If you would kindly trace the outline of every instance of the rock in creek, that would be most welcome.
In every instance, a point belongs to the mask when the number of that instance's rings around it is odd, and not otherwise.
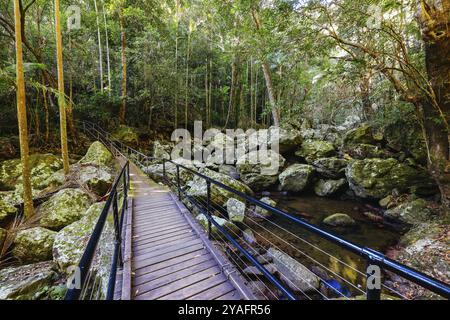
[[[279,175],[279,179],[281,186],[281,190],[286,191],[296,192],[300,192],[304,190],[310,186],[313,181],[315,173],[314,167],[309,165],[301,164],[294,164],[290,166]]]
[[[233,222],[238,222],[242,223],[244,221],[245,215],[246,207],[245,203],[234,198],[231,198],[226,202],[226,206],[229,219]]]
[[[331,142],[319,140],[307,140],[302,143],[301,148],[294,154],[305,159],[308,163],[312,163],[316,160],[320,158],[330,157],[335,155],[336,151],[334,146]]]
[[[325,197],[330,196],[332,196],[338,193],[343,191],[346,187],[347,185],[347,181],[343,178],[344,179],[334,180],[324,180],[322,179],[317,182],[314,188],[315,193],[319,196]]]
[[[433,216],[433,212],[427,207],[428,203],[423,199],[417,199],[412,201],[401,204],[394,208],[384,211],[384,217],[390,220],[403,223],[412,225],[421,223],[429,221]]]
[[[356,224],[355,220],[346,214],[340,213],[336,213],[325,218],[323,221],[324,224],[334,227],[352,227],[356,225]]]
[[[326,178],[333,179],[337,179],[341,178],[345,176],[345,169],[348,165],[348,161],[344,159],[340,159],[335,157],[329,158],[320,158],[314,161],[312,164],[317,172],[322,176]]]
[[[319,288],[320,281],[318,277],[312,272],[300,263],[288,255],[283,252],[277,250],[273,248],[269,248],[268,255],[272,257],[273,261],[272,263],[276,268],[282,280],[294,291],[309,292]]]
[[[216,216],[212,216],[213,219],[222,227],[234,238],[238,238],[240,234],[240,229],[233,223],[232,222],[222,218]],[[217,241],[224,240],[228,241],[227,240],[214,224],[212,224],[211,226],[211,230],[212,238]],[[208,229],[208,220],[206,216],[202,214],[201,214],[196,217],[196,218],[202,227],[207,231]]]

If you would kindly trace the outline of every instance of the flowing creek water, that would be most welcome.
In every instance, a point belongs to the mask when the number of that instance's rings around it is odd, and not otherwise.
[[[309,268],[318,266],[325,271],[329,277],[337,280],[347,288],[353,296],[364,292],[366,261],[354,254],[341,248],[334,244],[307,231],[298,225],[280,216],[274,215],[267,221],[262,221],[257,224],[252,225],[257,239],[264,247],[274,246],[285,252]],[[362,213],[367,210],[363,203],[350,200],[340,200],[320,197],[309,195],[310,196],[285,197],[278,199],[278,207],[309,222],[356,244],[369,247],[375,250],[382,252],[397,243],[401,235],[400,233],[382,225],[368,220]],[[356,222],[356,227],[348,229],[340,229],[328,227],[322,223],[323,219],[334,213],[344,213],[352,217]]]

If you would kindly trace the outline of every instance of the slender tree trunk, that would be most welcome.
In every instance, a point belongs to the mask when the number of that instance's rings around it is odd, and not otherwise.
[[[177,129],[178,125],[178,100],[179,88],[178,67],[178,45],[179,23],[180,1],[181,0],[176,0],[176,24],[175,51],[175,68],[176,86],[175,90],[174,109],[174,129]]]
[[[31,182],[31,170],[29,160],[28,132],[27,123],[25,89],[25,85],[23,65],[22,33],[21,17],[21,13],[19,0],[14,0],[15,29],[16,61],[17,111],[18,118],[19,134],[21,158],[23,168],[22,170],[23,190],[24,212],[26,217],[31,217],[34,213]]]
[[[120,122],[121,124],[125,124],[126,111],[127,93],[127,71],[126,48],[126,37],[125,22],[123,14],[123,7],[120,14],[121,41],[121,49],[122,71],[122,102],[119,114]]]
[[[107,63],[108,83],[108,94],[111,98],[112,90],[111,72],[110,57],[109,38],[108,31],[106,15],[105,6],[104,8],[104,3],[102,3],[103,13],[103,17],[105,29],[106,50],[107,59]]]
[[[186,131],[188,127],[188,106],[189,100],[188,102],[189,96],[189,67],[190,53],[190,49],[191,33],[189,30],[188,33],[187,45],[186,56],[186,71],[185,78],[186,76],[185,83],[185,127]]]
[[[60,116],[60,123],[61,145],[62,158],[63,160],[64,173],[67,174],[69,173],[69,158],[67,136],[66,104],[65,97],[64,82],[63,59],[62,34],[61,36],[60,6],[59,0],[55,0],[55,17],[56,39],[57,54],[58,84],[58,97]]]
[[[97,2],[98,1],[94,0],[94,4],[96,15],[97,32],[98,42],[98,47],[99,59],[98,64],[99,64],[100,84],[101,91],[103,94],[104,89],[103,80],[103,56],[101,40],[101,36],[99,19],[99,15],[98,11]]]
[[[43,96],[45,115],[45,142],[48,143],[49,139],[49,112],[47,96],[47,92],[45,89],[43,92]]]
[[[274,125],[278,127],[280,124],[280,116],[276,104],[274,89],[271,75],[269,66],[267,60],[262,60],[262,66],[265,79],[267,88],[269,101],[272,111],[272,116],[274,121]],[[261,29],[261,22],[257,11],[253,8],[252,13],[253,19],[255,23],[257,31]]]

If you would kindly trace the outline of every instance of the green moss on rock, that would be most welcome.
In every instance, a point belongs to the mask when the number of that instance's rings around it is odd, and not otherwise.
[[[10,203],[5,200],[7,199],[2,199],[2,195],[0,195],[0,225],[5,222],[9,220],[16,215],[17,211],[16,207],[15,207]]]
[[[47,201],[41,205],[38,209],[41,216],[40,224],[44,227],[53,230],[59,230],[68,225],[82,218],[84,214],[91,204],[92,202],[88,194],[84,191],[80,189],[63,189],[54,195]]]
[[[336,151],[333,143],[326,141],[309,139],[304,141],[301,146],[301,148],[294,154],[297,156],[303,157],[309,164],[320,158],[330,157],[335,155]]]
[[[302,164],[293,164],[283,171],[279,176],[279,180],[281,185],[281,189],[285,191],[300,192],[304,190],[310,186],[313,181],[315,175],[315,171],[313,166]]]
[[[56,233],[56,232],[40,227],[35,227],[18,232],[14,241],[14,247],[12,251],[13,256],[23,263],[31,263],[52,260],[52,251],[53,243]]]
[[[112,166],[114,162],[114,159],[112,155],[109,151],[101,142],[97,141],[93,142],[95,143],[92,143],[84,157],[78,162],[83,164],[87,163],[90,163],[98,165]]]

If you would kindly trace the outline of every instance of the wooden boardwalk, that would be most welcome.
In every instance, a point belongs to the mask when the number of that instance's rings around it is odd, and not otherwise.
[[[149,179],[135,166],[131,164],[130,168],[132,185],[130,209],[124,225],[125,238],[124,249],[124,268],[117,274],[116,299],[151,300],[158,299],[179,300],[188,299],[211,300],[219,299],[229,300],[254,299],[253,295],[247,288],[243,279],[222,253],[218,251],[208,239],[205,233],[181,202],[167,188],[156,183]]]

